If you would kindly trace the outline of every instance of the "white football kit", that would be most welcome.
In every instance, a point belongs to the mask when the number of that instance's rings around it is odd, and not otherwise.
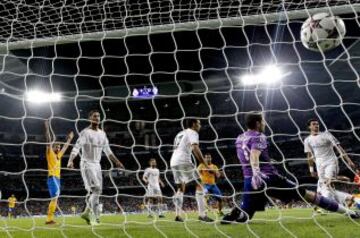
[[[176,184],[188,183],[198,178],[197,170],[195,166],[192,162],[192,145],[199,144],[199,137],[198,133],[194,130],[190,129],[185,129],[177,134],[174,141],[174,150],[170,162],[170,166],[172,170],[174,178]]]
[[[144,173],[143,178],[146,178],[148,181],[146,196],[151,197],[163,196],[162,195],[160,187],[160,171],[158,170],[160,169],[148,167],[150,168],[145,169]]]
[[[96,131],[90,128],[86,128],[82,131],[81,131],[78,139],[71,153],[76,156],[79,152],[81,154],[80,169],[86,190],[90,191],[94,188],[102,189],[102,176],[100,162],[103,150],[107,157],[112,154],[107,137],[104,131],[100,129]]]
[[[311,152],[315,159],[316,166],[319,180],[318,181],[318,186],[317,191],[323,195],[329,197],[329,193],[331,193],[330,188],[326,183],[329,179],[336,179],[338,172],[338,159],[334,151],[333,146],[339,145],[339,141],[329,132],[321,132],[317,135],[311,135],[306,138],[304,142],[304,149],[305,153]]]

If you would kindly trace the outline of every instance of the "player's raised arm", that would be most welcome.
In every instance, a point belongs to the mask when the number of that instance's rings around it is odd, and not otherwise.
[[[67,136],[67,139],[65,144],[61,150],[60,153],[63,154],[65,153],[69,146],[71,142],[74,137],[74,135],[73,131],[70,131]]]
[[[51,137],[49,125],[49,121],[47,120],[46,119],[44,123],[45,129],[45,136],[47,144],[47,149],[51,148],[50,144],[51,142]]]

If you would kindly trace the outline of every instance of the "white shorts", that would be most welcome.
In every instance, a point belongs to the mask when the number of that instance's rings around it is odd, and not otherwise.
[[[85,161],[81,161],[80,163],[80,167],[81,175],[83,179],[85,187],[85,189],[89,192],[90,192],[95,188],[99,188],[101,193],[102,189],[102,184],[103,186],[101,167],[100,163],[89,163]]]
[[[322,163],[318,165],[317,164],[318,182],[317,192],[324,196],[328,198],[335,199],[334,196],[334,190],[331,186],[331,180],[336,178],[338,174],[338,164],[337,160],[333,160],[333,161]]]
[[[319,181],[324,181],[331,179],[336,179],[336,178],[338,174],[338,164],[337,160],[333,160],[333,161],[328,162],[317,165],[317,171],[319,179]]]
[[[145,196],[148,197],[158,197],[162,196],[162,193],[160,187],[147,187]]]
[[[178,165],[171,167],[173,173],[175,184],[180,184],[184,183],[186,184],[199,178],[198,172],[194,164],[188,163],[190,164],[184,164]]]

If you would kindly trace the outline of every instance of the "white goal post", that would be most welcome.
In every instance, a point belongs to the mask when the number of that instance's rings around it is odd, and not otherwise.
[[[360,12],[360,3],[344,5],[330,7],[326,7],[305,9],[288,11],[284,11],[272,13],[264,13],[260,15],[240,16],[236,17],[209,19],[210,20],[189,21],[191,22],[169,24],[132,27],[116,30],[84,33],[80,34],[66,35],[54,37],[50,37],[12,41],[7,40],[7,42],[0,43],[0,53],[5,53],[11,50],[34,48],[54,45],[80,42],[85,41],[99,41],[99,40],[115,38],[116,39],[123,38],[127,36],[142,35],[180,31],[188,31],[202,29],[216,29],[220,27],[240,26],[256,24],[270,24],[275,22],[302,19],[319,12],[329,12],[334,15],[353,13],[357,13]]]

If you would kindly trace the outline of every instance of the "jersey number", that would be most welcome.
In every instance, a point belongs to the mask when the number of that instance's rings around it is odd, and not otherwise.
[[[184,135],[180,134],[181,135],[176,136],[174,144],[175,148],[176,149],[179,145]]]

